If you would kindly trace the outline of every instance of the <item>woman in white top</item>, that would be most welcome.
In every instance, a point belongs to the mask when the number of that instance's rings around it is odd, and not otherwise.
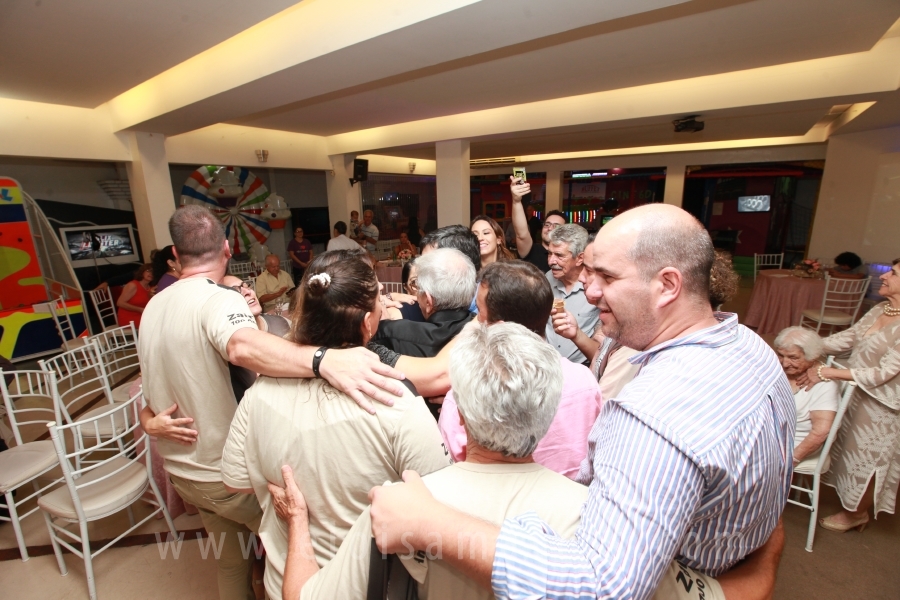
[[[807,390],[805,386],[799,384],[797,380],[811,369],[819,367],[824,353],[824,346],[821,338],[812,331],[799,327],[789,327],[780,332],[773,343],[795,397],[797,423],[795,427],[794,450],[794,467],[806,460],[814,464],[832,426],[839,405],[839,388],[837,383],[832,381],[817,383]]]
[[[317,562],[324,566],[334,555],[356,519],[368,505],[368,490],[387,481],[400,481],[402,472],[408,468],[427,474],[450,465],[437,426],[423,399],[408,392],[389,407],[373,401],[375,415],[367,414],[353,400],[323,380],[261,377],[247,390],[235,416],[222,455],[222,481],[233,491],[256,494],[263,512],[259,533],[267,552],[267,565],[264,582],[269,598],[280,598],[288,531],[276,516],[266,482],[280,482],[282,465],[290,465],[311,509],[310,529]],[[341,251],[325,253],[312,261],[296,294],[300,294],[288,339],[324,349],[365,345],[377,329],[382,308],[379,296],[379,285],[373,268],[355,252]]]

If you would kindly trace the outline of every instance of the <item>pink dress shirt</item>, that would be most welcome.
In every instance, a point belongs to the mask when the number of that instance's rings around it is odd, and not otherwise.
[[[598,384],[588,368],[560,356],[564,381],[559,407],[547,433],[539,443],[533,455],[536,462],[571,479],[575,479],[582,461],[586,457],[588,435],[602,407],[602,398]],[[438,425],[446,445],[455,462],[464,461],[466,456],[467,436],[464,427],[460,425],[458,408],[451,390],[446,396],[442,406]]]

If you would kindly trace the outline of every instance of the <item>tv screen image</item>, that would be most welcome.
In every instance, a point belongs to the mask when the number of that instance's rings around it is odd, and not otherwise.
[[[121,264],[139,262],[133,231],[131,225],[122,225],[60,228],[60,234],[64,245],[68,251],[70,261],[74,267],[92,266],[95,258],[99,264]]]
[[[742,196],[738,197],[738,212],[768,212],[770,209],[770,195],[761,195],[759,196]]]

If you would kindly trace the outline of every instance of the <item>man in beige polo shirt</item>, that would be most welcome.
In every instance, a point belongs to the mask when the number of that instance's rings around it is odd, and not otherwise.
[[[265,259],[265,270],[256,278],[256,291],[259,301],[263,305],[263,310],[267,312],[289,301],[289,296],[295,287],[290,274],[280,268],[280,262],[278,256],[270,254]]]
[[[272,376],[309,377],[320,375],[371,411],[371,398],[387,403],[403,393],[403,386],[389,378],[399,378],[399,373],[382,365],[375,355],[363,349],[331,350],[313,363],[314,348],[300,346],[259,330],[244,298],[232,290],[219,286],[231,254],[220,221],[203,207],[185,207],[176,211],[168,225],[182,269],[182,278],[165,293],[152,298],[144,311],[139,341],[144,396],[149,406],[141,414],[142,427],[150,434],[160,438],[158,448],[174,486],[184,500],[197,506],[206,529],[221,550],[217,558],[219,593],[222,600],[242,600],[254,598],[250,587],[250,561],[241,548],[247,546],[251,530],[258,528],[261,512],[255,497],[229,493],[224,487],[221,474],[222,450],[237,406],[228,375],[227,362]]]

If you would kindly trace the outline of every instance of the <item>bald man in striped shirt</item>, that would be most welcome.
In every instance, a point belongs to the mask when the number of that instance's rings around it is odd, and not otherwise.
[[[563,540],[531,512],[504,522],[501,528],[467,517],[434,501],[415,473],[406,474],[407,484],[372,490],[373,534],[384,552],[404,552],[410,545],[421,551],[438,536],[442,541],[443,558],[500,598],[586,598],[649,599],[672,558],[710,576],[719,576],[768,540],[782,512],[790,486],[794,412],[791,390],[773,352],[758,336],[737,323],[736,315],[711,312],[707,296],[713,249],[709,235],[693,217],[679,208],[655,203],[634,209],[614,218],[596,237],[586,296],[599,308],[603,333],[640,352],[629,360],[641,368],[638,376],[605,405],[588,438],[589,452],[577,479],[590,488],[575,540]],[[487,541],[474,552],[467,545],[474,539]]]

